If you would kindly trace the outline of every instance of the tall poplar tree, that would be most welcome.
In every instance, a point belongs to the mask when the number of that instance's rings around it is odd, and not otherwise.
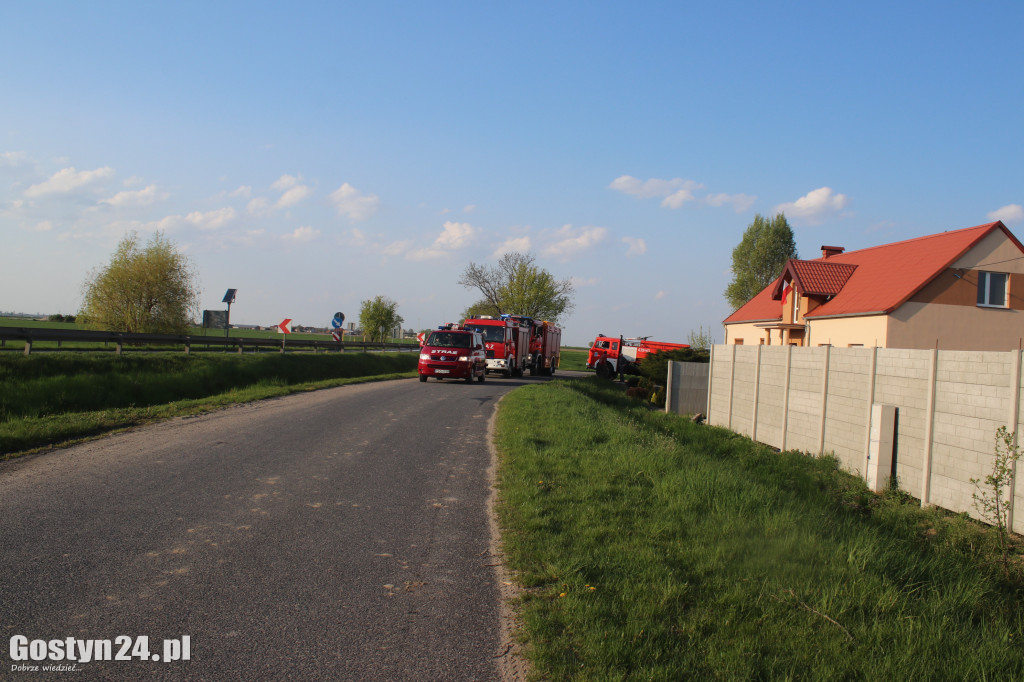
[[[725,297],[734,310],[745,304],[780,275],[785,264],[791,258],[798,258],[793,231],[782,212],[769,219],[757,214],[744,233],[741,242],[732,251],[732,265],[733,279],[724,292]]]

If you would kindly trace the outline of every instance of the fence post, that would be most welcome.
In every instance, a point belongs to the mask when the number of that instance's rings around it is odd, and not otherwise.
[[[707,395],[705,417],[708,423],[710,424],[711,416],[711,410],[710,410],[712,395],[716,344],[712,343],[710,349]]]
[[[864,475],[867,476],[870,454],[871,428],[876,380],[878,346],[873,347],[870,365],[867,395],[867,418],[865,430],[864,461]]]
[[[821,417],[819,429],[819,456],[824,454],[825,431],[826,425],[828,389],[829,383],[831,344],[825,346],[825,353],[822,386],[821,411]]]
[[[925,436],[922,470],[922,482],[921,503],[922,507],[930,506],[930,492],[933,446],[936,387],[938,355],[939,351],[937,347],[932,350],[929,383],[929,387],[926,411]]]
[[[786,451],[788,429],[788,418],[790,399],[790,388],[792,363],[793,345],[786,345],[787,350],[783,394],[782,433],[780,450]]]
[[[1010,374],[1011,382],[1010,388],[1011,396],[1011,408],[1008,427],[1014,432],[1014,445],[1019,444],[1019,438],[1017,433],[1018,427],[1020,403],[1020,386],[1022,375],[1021,350],[1013,351],[1012,369]],[[1014,527],[1015,509],[1015,500],[1017,488],[1017,461],[1014,460],[1011,465],[1011,480],[1010,501],[1008,511],[1007,528],[1012,532]]]
[[[24,354],[25,356],[29,356],[31,352],[32,344],[32,343],[31,339],[26,339],[24,349]]]
[[[664,411],[667,413],[671,413],[672,411],[674,400],[673,401],[674,393],[674,362],[670,360],[667,364],[666,393],[665,394],[665,407]]]
[[[729,394],[728,403],[728,413],[727,428],[732,430],[733,414],[733,400],[735,377],[736,355],[737,344],[732,345],[730,372]]]
[[[762,345],[758,345],[755,356],[753,400],[751,430],[751,440],[756,441],[759,400],[760,374]]]

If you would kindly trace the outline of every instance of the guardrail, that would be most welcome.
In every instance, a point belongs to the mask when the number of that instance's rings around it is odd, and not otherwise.
[[[6,345],[7,340],[24,342],[24,355],[30,355],[36,342],[57,342],[59,350],[64,342],[78,342],[114,345],[114,353],[121,354],[126,346],[183,346],[185,354],[190,353],[193,346],[217,346],[236,349],[239,354],[245,349],[258,350],[262,348],[271,348],[283,353],[287,350],[338,351],[350,351],[389,350],[418,352],[419,346],[414,344],[359,342],[338,342],[326,340],[290,338],[283,334],[281,339],[258,337],[231,337],[133,333],[37,328],[0,327],[0,345]]]

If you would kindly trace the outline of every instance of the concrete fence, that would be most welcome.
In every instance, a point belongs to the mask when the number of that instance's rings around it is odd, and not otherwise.
[[[977,516],[972,495],[977,489],[969,479],[982,479],[992,471],[998,427],[1021,433],[1021,352],[980,352],[870,348],[716,345],[712,352],[708,421],[778,448],[818,454],[834,452],[846,470],[865,477],[877,490],[893,475],[901,487],[923,503]],[[1024,533],[1024,485],[1015,480],[1012,502],[1019,512],[1011,515],[1011,529]]]
[[[668,374],[666,392],[666,411],[678,414],[694,414],[706,412],[710,371],[710,364],[704,363],[669,361],[668,366]]]

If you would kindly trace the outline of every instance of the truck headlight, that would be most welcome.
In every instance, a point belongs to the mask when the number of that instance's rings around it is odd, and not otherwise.
[[[468,362],[469,360],[469,356],[459,356],[458,359],[459,362]]]
[[[430,358],[429,354],[423,353],[422,352],[419,356],[420,361],[421,360],[429,360]]]

